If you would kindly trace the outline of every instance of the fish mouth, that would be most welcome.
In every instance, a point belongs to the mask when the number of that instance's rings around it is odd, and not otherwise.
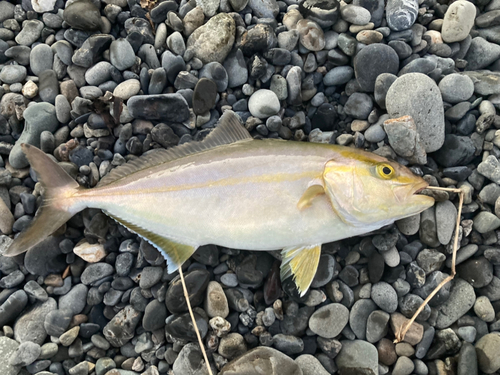
[[[422,182],[415,185],[415,189],[412,195],[418,195],[430,185],[426,182]]]

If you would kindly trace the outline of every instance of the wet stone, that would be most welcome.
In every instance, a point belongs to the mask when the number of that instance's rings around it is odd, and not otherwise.
[[[447,328],[465,314],[474,304],[476,297],[473,287],[468,282],[458,278],[452,281],[452,285],[449,299],[438,307],[439,313],[436,323],[436,327],[440,329]]]
[[[209,274],[207,270],[197,269],[185,274],[185,280],[188,293],[190,297],[190,302],[193,307],[199,305],[203,300],[205,291],[209,282]],[[187,307],[179,276],[171,282],[165,297],[165,302],[168,310],[172,313],[179,313],[187,311]]]
[[[369,299],[360,299],[354,303],[350,311],[349,320],[349,325],[351,329],[354,333],[358,339],[363,340],[366,338],[366,332],[367,322],[369,317],[371,313],[377,309],[377,305],[373,301]]]
[[[103,334],[110,344],[116,347],[121,347],[134,337],[135,329],[142,317],[142,313],[135,310],[132,306],[128,305],[116,314],[113,318],[103,329]]]
[[[378,353],[376,347],[367,342],[359,340],[354,340],[352,341],[342,341],[342,349],[336,359],[336,363],[340,373],[349,372],[363,373],[373,375],[378,374]]]
[[[325,338],[335,338],[344,328],[346,326],[349,319],[349,310],[344,306],[338,303],[334,303],[322,307],[313,313],[309,320],[309,328],[318,335]],[[331,317],[335,316],[334,325],[332,323]]]
[[[473,258],[466,261],[457,266],[457,272],[463,279],[467,281],[475,288],[481,288],[486,286],[492,281],[493,277],[493,267],[487,259],[483,257],[479,257],[477,258]]]

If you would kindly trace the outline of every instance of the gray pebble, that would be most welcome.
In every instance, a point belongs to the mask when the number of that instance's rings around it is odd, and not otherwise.
[[[45,44],[39,44],[33,48],[30,55],[30,67],[33,73],[38,77],[44,70],[52,69],[54,57],[51,47]]]
[[[25,67],[21,65],[5,65],[2,69],[0,73],[0,80],[7,84],[11,84],[24,81],[27,75],[27,71]]]

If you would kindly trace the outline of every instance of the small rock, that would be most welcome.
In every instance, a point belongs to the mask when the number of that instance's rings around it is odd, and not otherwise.
[[[86,0],[80,0],[70,3],[65,9],[63,13],[64,21],[68,23],[72,27],[76,29],[87,31],[93,31],[101,29],[101,17],[99,9],[90,1]]]
[[[207,287],[207,296],[205,299],[205,310],[210,318],[217,317],[217,316],[225,318],[229,315],[229,308],[227,299],[225,294],[220,284],[215,281],[210,281]]]
[[[427,153],[440,149],[444,142],[444,115],[441,94],[435,82],[425,74],[417,73],[408,73],[398,78],[390,87],[387,94],[386,101],[387,110],[391,118],[397,118],[406,115],[411,116],[415,122],[419,135],[425,147]]]
[[[126,307],[119,311],[107,325],[103,328],[103,333],[108,342],[115,347],[121,347],[131,340],[134,336],[136,326],[141,321],[142,313],[134,309],[131,305],[127,305]]]
[[[225,13],[219,13],[213,17],[205,24],[194,31],[189,37],[187,43],[188,50],[192,50],[195,57],[199,58],[204,64],[215,61],[221,63],[223,62],[231,50],[235,39],[235,24],[233,18]]]
[[[107,254],[105,250],[103,245],[98,243],[94,244],[89,244],[86,240],[82,240],[73,248],[73,252],[88,263],[96,263],[103,259]]]
[[[454,73],[447,75],[440,81],[438,86],[441,92],[443,100],[451,104],[455,104],[463,101],[467,101],[474,93],[474,84],[472,80],[467,76]],[[463,0],[459,0],[460,3]]]
[[[445,14],[441,31],[443,41],[447,43],[459,42],[464,40],[469,34],[474,24],[476,13],[476,7],[471,3],[464,0],[460,0],[450,4]]]
[[[475,347],[480,370],[488,374],[492,374],[500,369],[500,356],[498,356],[500,349],[500,334],[497,332],[493,332],[485,335],[477,342]]]
[[[342,349],[336,358],[335,361],[338,367],[339,373],[361,373],[369,375],[374,375],[378,374],[378,352],[374,345],[361,340],[357,340],[349,341],[345,340],[341,342],[342,344]]]
[[[301,375],[302,372],[298,364],[286,355],[275,349],[263,346],[259,346],[247,352],[229,363],[222,368],[220,375],[246,374],[251,375],[263,374],[270,375],[286,374],[293,375]],[[187,372],[178,372],[182,374]]]
[[[475,304],[476,296],[473,287],[467,282],[461,279],[457,278],[452,281],[452,285],[449,298],[437,308],[439,312],[436,323],[436,328],[441,329],[447,328],[465,314]]]
[[[323,31],[316,22],[307,19],[303,19],[297,22],[296,29],[299,34],[299,39],[301,44],[306,48],[311,51],[319,51],[324,48],[326,43]]]
[[[383,310],[389,313],[392,313],[396,311],[398,304],[397,296],[396,292],[393,287],[389,284],[385,282],[378,282],[372,286],[371,295],[372,300]]]
[[[130,114],[135,118],[150,120],[158,120],[174,122],[183,122],[189,118],[189,110],[187,102],[182,95],[177,93],[173,94],[145,95],[137,95],[132,97],[128,100],[127,105]]]
[[[415,22],[417,18],[418,14],[418,2],[414,0],[388,0],[386,8],[386,17],[387,23],[390,28],[395,31],[400,31],[409,29]]]
[[[328,375],[329,373],[323,366],[317,358],[312,355],[308,354],[303,354],[296,358],[295,361],[298,365],[302,371],[302,375]]]
[[[322,307],[315,311],[309,319],[309,328],[315,333],[324,338],[333,338],[340,334],[349,321],[349,310],[341,304],[337,303],[332,303]],[[334,320],[330,319],[335,316]]]
[[[277,96],[272,90],[262,89],[257,91],[251,96],[249,100],[248,105],[249,110],[252,115],[258,118],[267,118],[276,114],[277,114],[280,109],[280,103]]]

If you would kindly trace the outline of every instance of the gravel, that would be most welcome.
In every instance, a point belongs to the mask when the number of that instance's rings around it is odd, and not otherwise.
[[[451,273],[452,245],[458,211],[456,193],[437,195],[434,207],[373,233],[324,245],[319,267],[308,294],[300,298],[291,281],[279,283],[279,262],[273,253],[244,251],[205,245],[185,264],[187,287],[214,374],[262,373],[300,375],[342,373],[422,375],[441,371],[453,356],[460,374],[499,371],[500,229],[500,87],[500,6],[497,0],[476,3],[460,0],[450,3],[409,0],[370,1],[302,0],[291,3],[273,0],[186,1],[92,0],[20,0],[0,1],[0,325],[0,374],[149,375],[205,373],[204,364],[190,320],[178,276],[167,273],[165,261],[156,249],[97,210],[87,209],[25,255],[14,259],[1,255],[15,236],[29,225],[41,203],[39,183],[20,147],[23,142],[43,149],[83,186],[93,187],[114,168],[155,148],[168,148],[205,137],[226,109],[234,110],[253,137],[340,144],[390,157],[437,186],[463,189],[466,195],[460,221],[456,277],[433,298],[410,329],[403,343],[392,344],[396,333],[439,282]]]

